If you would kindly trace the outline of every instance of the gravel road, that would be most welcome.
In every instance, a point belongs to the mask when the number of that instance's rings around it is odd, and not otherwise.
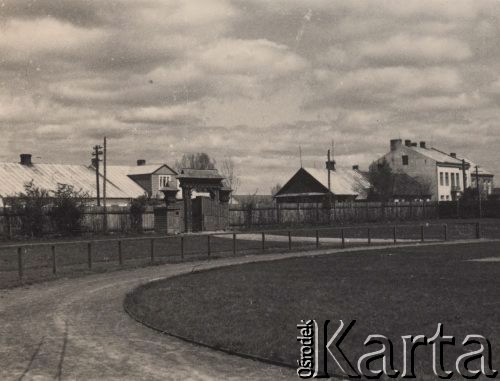
[[[272,259],[271,255],[259,258],[247,257],[209,262],[159,266],[134,270],[88,276],[83,278],[67,279],[20,288],[0,291],[0,380],[7,380],[227,380],[283,380],[296,378],[293,371],[248,360],[193,345],[153,331],[134,321],[124,312],[122,304],[126,292],[140,284],[155,279],[192,271],[194,266],[198,269],[258,259]]]

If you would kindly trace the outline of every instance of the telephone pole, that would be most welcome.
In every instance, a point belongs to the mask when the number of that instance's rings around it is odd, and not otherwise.
[[[100,155],[103,154],[102,148],[100,145],[96,145],[92,148],[94,149],[92,156],[94,156],[94,160],[93,160],[95,168],[96,174],[96,184],[97,202],[97,206],[100,206],[100,192],[99,171],[99,167]]]
[[[103,146],[103,195],[104,215],[103,226],[105,233],[107,230],[107,210],[106,193],[107,171],[107,141],[106,137],[104,137]]]
[[[479,174],[478,167],[476,164],[475,168],[476,178],[476,186],[478,199],[479,217],[480,218],[482,218],[482,210],[481,197],[479,179]]]

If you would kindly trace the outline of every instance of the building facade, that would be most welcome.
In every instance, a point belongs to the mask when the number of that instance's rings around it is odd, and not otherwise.
[[[464,158],[459,157],[454,153],[448,153],[429,146],[423,141],[417,143],[410,140],[394,139],[390,141],[390,151],[371,164],[379,165],[385,160],[391,168],[394,173],[399,174],[403,173],[418,181],[421,185],[427,189],[432,201],[449,201],[459,199],[463,194],[465,189],[475,186],[476,177],[475,170],[475,164]],[[493,175],[481,168],[479,180],[487,193],[493,189]]]

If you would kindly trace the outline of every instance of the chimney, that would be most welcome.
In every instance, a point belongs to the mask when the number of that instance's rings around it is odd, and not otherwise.
[[[336,164],[334,160],[329,160],[331,161],[327,161],[325,162],[326,166],[327,171],[328,170],[335,171],[335,164]]]
[[[142,159],[138,159],[137,162],[137,166],[142,166],[146,165],[146,160]]]
[[[410,147],[411,145],[411,140],[407,139],[406,139],[404,143],[405,143],[405,146]]]
[[[400,139],[393,139],[391,140],[390,141],[390,150],[393,151],[394,151],[401,147],[402,143],[402,140]]]
[[[420,147],[422,148],[426,148],[426,142],[424,141],[420,141]]]
[[[28,166],[32,165],[32,155],[30,154],[20,154],[20,164],[23,165]]]
[[[456,158],[456,154],[457,153],[453,152],[449,154],[451,155],[450,156],[454,158]]]
[[[352,169],[357,171],[358,169],[359,171],[359,165],[354,165],[353,164]]]
[[[411,147],[417,147],[417,143],[416,142],[412,142],[411,145]]]

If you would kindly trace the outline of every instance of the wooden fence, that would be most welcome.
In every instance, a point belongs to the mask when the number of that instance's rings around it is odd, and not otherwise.
[[[130,207],[109,206],[105,212],[104,207],[92,206],[86,206],[83,215],[82,228],[83,232],[88,232],[97,233],[104,232],[105,222],[106,218],[108,232],[127,232],[133,229],[131,220]],[[21,230],[21,216],[16,214],[8,213],[8,211],[0,209],[0,236],[11,237],[19,234]],[[153,207],[147,207],[142,216],[142,231],[150,231],[154,230],[154,220]],[[55,233],[55,229],[52,225],[48,216],[42,217],[47,220],[44,224],[44,233],[47,234]]]
[[[229,208],[229,228],[238,229],[256,227],[325,225],[363,222],[421,220],[439,218],[438,203],[420,202],[393,203],[357,202],[355,203],[337,203],[331,208],[306,206],[290,207],[273,207],[246,209],[238,208]],[[104,219],[106,215],[108,232],[126,232],[133,230],[129,207],[108,207],[106,214],[103,207],[90,206],[85,208],[82,229],[85,232],[99,233],[104,231]],[[21,216],[10,214],[0,209],[0,236],[9,237],[17,235],[21,230]],[[154,218],[153,207],[148,207],[142,217],[142,231],[154,231]],[[47,221],[44,225],[44,234],[50,234],[55,232],[47,216]]]
[[[301,206],[300,204],[295,207],[279,207],[281,206],[262,208],[230,208],[229,213],[229,225],[233,228],[245,228],[261,226],[324,225],[334,223],[370,222],[383,221],[396,221],[433,219],[439,217],[437,203],[421,202],[405,202],[391,203],[369,202],[356,202],[352,203],[336,203],[330,209],[319,206]]]

